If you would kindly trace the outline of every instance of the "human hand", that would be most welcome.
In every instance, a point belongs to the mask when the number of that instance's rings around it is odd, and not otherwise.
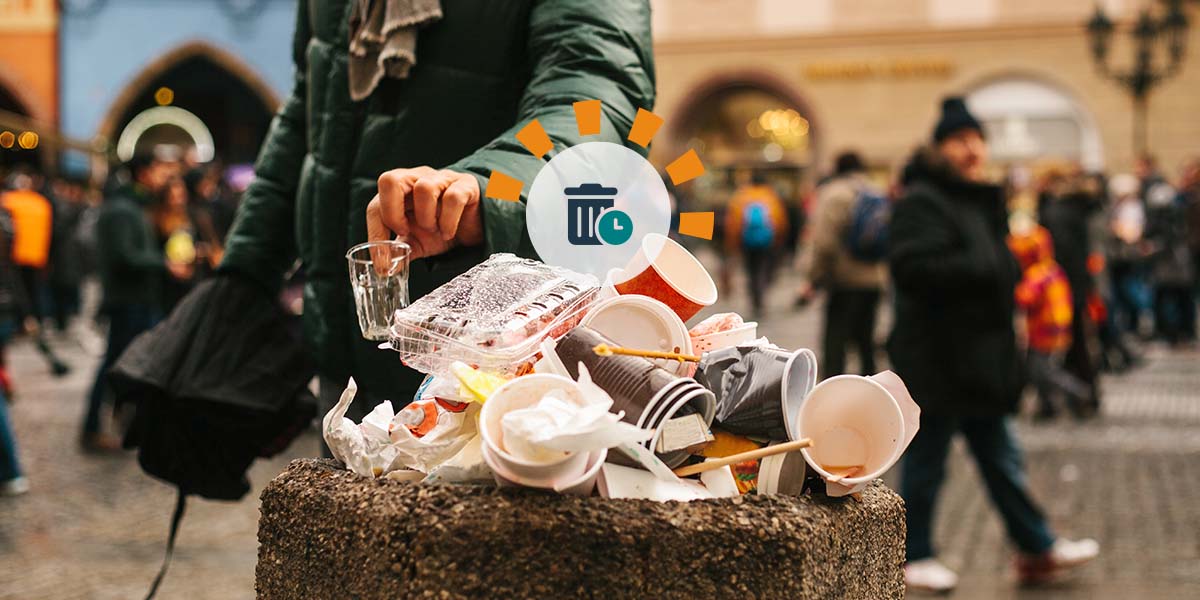
[[[168,271],[173,278],[181,281],[185,281],[192,278],[194,271],[192,264],[167,261],[166,264]]]
[[[409,169],[396,169],[383,173],[378,180],[378,193],[368,206],[366,213],[368,241],[390,240],[394,234],[412,248],[412,259],[444,253],[456,246],[473,246],[483,243],[483,229],[478,181],[473,175],[421,166]]]

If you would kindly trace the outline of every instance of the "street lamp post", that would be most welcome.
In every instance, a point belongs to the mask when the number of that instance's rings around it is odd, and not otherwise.
[[[1184,0],[1165,0],[1166,14],[1156,18],[1148,7],[1143,9],[1129,33],[1133,39],[1134,55],[1132,66],[1127,70],[1118,70],[1109,66],[1109,54],[1115,26],[1098,3],[1095,13],[1086,25],[1092,54],[1100,73],[1122,85],[1132,96],[1134,111],[1133,146],[1140,155],[1148,150],[1147,116],[1149,93],[1159,84],[1178,73],[1185,57],[1189,22],[1183,7]],[[1160,41],[1164,44],[1167,57],[1164,65],[1156,64],[1155,51]]]

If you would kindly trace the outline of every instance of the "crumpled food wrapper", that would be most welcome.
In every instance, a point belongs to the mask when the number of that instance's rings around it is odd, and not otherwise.
[[[730,330],[745,324],[740,314],[729,312],[731,313],[721,313],[715,314],[705,319],[690,329],[689,334],[695,337],[703,336]]]
[[[583,401],[582,405],[576,404],[557,391],[551,391],[533,406],[508,412],[501,419],[505,450],[517,458],[534,462],[548,462],[562,456],[563,452],[591,452],[624,444],[641,442],[652,437],[653,433],[622,421],[623,413],[611,413],[612,399],[605,391],[592,382],[586,368],[581,363],[578,383]]]
[[[338,402],[323,420],[323,436],[333,455],[355,473],[369,477],[376,477],[398,470],[412,470],[427,473],[460,452],[477,433],[478,404],[457,402],[436,397],[416,400],[396,413],[390,401],[381,402],[358,425],[344,416],[358,388],[352,378]]]

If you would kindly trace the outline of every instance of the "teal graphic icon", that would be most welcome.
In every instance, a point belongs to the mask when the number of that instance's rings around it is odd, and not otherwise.
[[[633,233],[633,224],[630,215],[621,210],[610,209],[601,213],[598,220],[597,231],[599,237],[606,245],[621,245],[628,241]]]

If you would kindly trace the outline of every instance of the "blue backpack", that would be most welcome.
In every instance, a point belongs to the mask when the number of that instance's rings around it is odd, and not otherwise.
[[[742,247],[747,249],[756,250],[768,249],[773,245],[775,237],[775,227],[766,204],[760,201],[749,202],[743,209],[742,230]]]
[[[845,244],[850,254],[856,259],[866,262],[878,262],[886,258],[888,246],[888,225],[890,218],[890,204],[886,198],[864,187],[860,192],[851,213],[851,218],[846,231]]]

